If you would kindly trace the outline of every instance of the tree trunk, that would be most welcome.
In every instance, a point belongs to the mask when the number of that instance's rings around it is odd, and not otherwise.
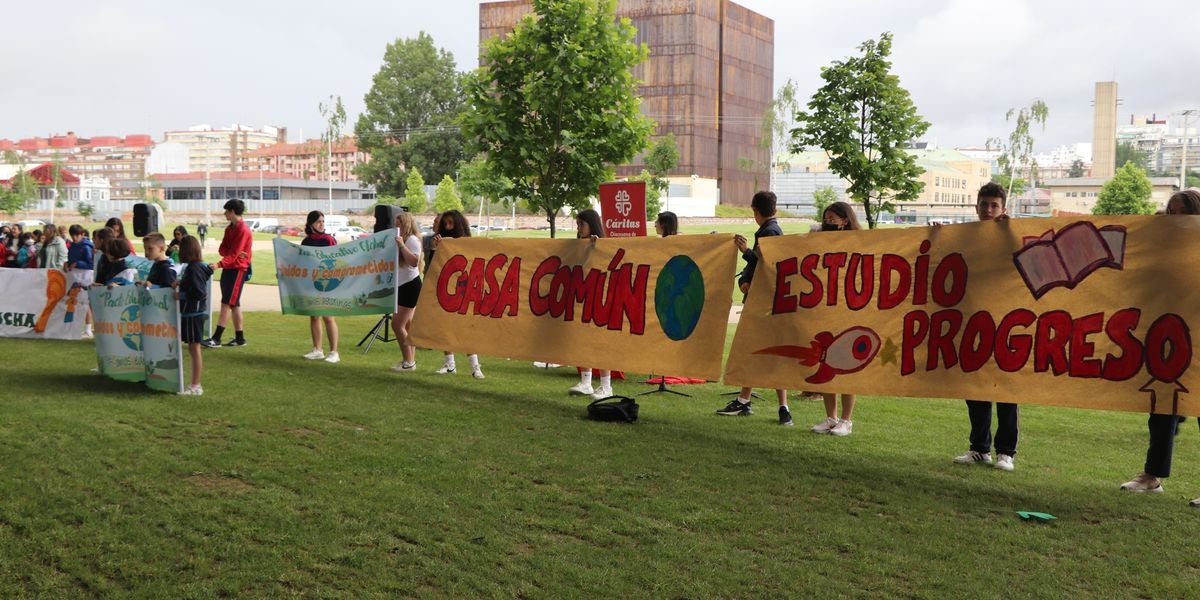
[[[555,216],[558,211],[552,211],[547,208],[546,212],[548,221],[550,228],[550,236],[553,240],[556,236],[556,221]]]

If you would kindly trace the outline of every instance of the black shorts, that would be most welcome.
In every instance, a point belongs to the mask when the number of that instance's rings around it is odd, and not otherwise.
[[[415,308],[422,288],[422,283],[419,277],[397,287],[397,305],[401,307],[410,308]]]
[[[222,294],[222,304],[234,307],[240,306],[240,302],[244,285],[246,270],[223,269],[220,280],[220,286]]]
[[[202,316],[186,317],[181,318],[181,329],[180,334],[182,343],[198,343],[207,337],[205,330],[206,317]]]

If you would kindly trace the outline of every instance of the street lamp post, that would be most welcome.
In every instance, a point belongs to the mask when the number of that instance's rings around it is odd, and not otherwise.
[[[1187,180],[1186,176],[1187,172],[1187,150],[1189,137],[1188,128],[1190,120],[1189,117],[1200,112],[1191,108],[1190,110],[1185,110],[1180,113],[1183,119],[1182,145],[1181,154],[1181,161],[1179,181],[1179,190],[1186,189]]]

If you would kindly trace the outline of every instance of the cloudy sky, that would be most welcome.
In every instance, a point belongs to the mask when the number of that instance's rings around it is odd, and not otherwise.
[[[81,135],[148,133],[160,140],[164,131],[199,124],[287,125],[292,138],[317,136],[321,123],[317,104],[332,94],[342,95],[353,123],[388,42],[426,30],[467,69],[476,67],[479,3],[468,0],[227,1],[59,0],[51,4],[26,2],[6,4],[0,24],[0,138],[13,139],[74,131]],[[1039,150],[1091,138],[1091,100],[1095,81],[1116,79],[1120,86],[1120,121],[1127,122],[1131,114],[1167,113],[1200,106],[1200,51],[1195,50],[1200,3],[1190,0],[1124,2],[925,0],[815,0],[800,2],[741,0],[741,4],[775,19],[775,81],[795,80],[804,99],[820,84],[819,67],[855,52],[856,45],[887,30],[895,33],[894,68],[932,128],[926,137],[944,146],[981,145],[988,137],[1007,135],[1004,112],[1040,96],[1051,112],[1045,132],[1037,133]]]

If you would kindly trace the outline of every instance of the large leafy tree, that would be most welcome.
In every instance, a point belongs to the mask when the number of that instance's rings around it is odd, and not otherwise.
[[[1006,140],[992,138],[987,141],[987,148],[996,148],[1002,151],[997,161],[1000,172],[1009,175],[1007,194],[1010,198],[1021,193],[1015,190],[1013,185],[1020,175],[1027,174],[1027,181],[1038,182],[1036,163],[1032,158],[1034,141],[1031,131],[1032,125],[1039,124],[1044,128],[1048,113],[1048,108],[1042,100],[1036,98],[1028,107],[1012,108],[1006,113],[1006,121],[1013,121],[1013,129]]]
[[[1120,167],[1113,176],[1101,189],[1093,213],[1097,215],[1147,215],[1155,213],[1155,205],[1150,201],[1152,185],[1143,169],[1131,161]]]
[[[859,46],[861,55],[834,62],[820,71],[824,84],[809,101],[807,110],[796,114],[797,127],[792,130],[792,151],[819,147],[830,157],[830,169],[848,181],[847,194],[855,201],[863,204],[869,228],[875,228],[880,212],[895,211],[891,201],[914,200],[920,193],[924,185],[918,179],[923,170],[905,149],[910,143],[928,130],[929,124],[918,113],[907,90],[901,87],[898,77],[891,73],[892,34],[884,32],[878,41],[868,40]]]
[[[511,179],[516,196],[526,199],[530,207],[546,215],[554,237],[555,217],[563,207],[579,210],[587,207],[599,184],[612,177],[612,165],[628,162],[644,148],[653,124],[640,115],[635,81],[629,70],[648,56],[646,46],[634,43],[635,30],[628,19],[615,18],[615,0],[532,0],[534,13],[518,23],[512,35],[490,39],[484,50],[484,66],[467,79],[465,87],[470,107],[462,119],[464,134],[484,152],[494,171]]]
[[[419,168],[429,180],[440,180],[445,174],[453,174],[455,165],[464,158],[463,139],[454,124],[463,109],[461,76],[456,70],[453,54],[435,47],[429,34],[422,32],[415,38],[397,40],[387,46],[381,68],[374,77],[372,87],[364,97],[365,109],[354,125],[359,147],[371,155],[370,160],[357,168],[360,179],[375,185],[380,194],[402,195],[406,185],[405,169],[410,166]]]
[[[462,211],[464,206],[457,190],[457,187],[454,181],[449,175],[445,175],[439,183],[435,192],[434,205],[435,211],[439,213],[451,210],[457,210]]]
[[[762,134],[759,145],[768,151],[770,163],[772,180],[778,170],[788,170],[788,162],[785,154],[792,139],[792,130],[797,124],[795,118],[802,108],[797,95],[797,86],[793,80],[789,79],[777,91],[775,97],[764,114],[761,125]]]
[[[1148,160],[1146,153],[1139,150],[1131,142],[1123,142],[1116,145],[1115,156],[1115,165],[1118,169],[1128,163],[1132,163],[1139,168],[1146,169]]]

